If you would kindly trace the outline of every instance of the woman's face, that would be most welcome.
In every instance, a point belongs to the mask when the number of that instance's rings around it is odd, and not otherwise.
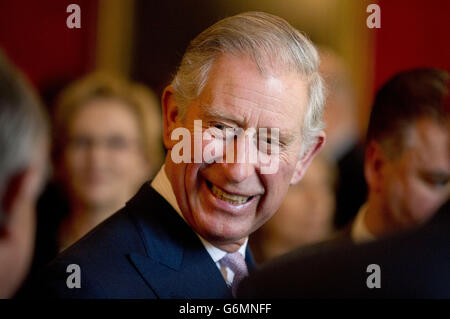
[[[98,98],[88,102],[78,110],[69,125],[69,140],[64,153],[64,172],[73,199],[91,207],[115,206],[122,205],[136,192],[138,187],[148,178],[150,168],[145,159],[139,143],[140,135],[136,116],[130,108],[121,101],[110,98]]]

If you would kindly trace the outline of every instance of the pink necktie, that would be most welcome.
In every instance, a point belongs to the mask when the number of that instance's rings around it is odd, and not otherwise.
[[[236,297],[237,288],[241,280],[247,276],[248,272],[244,257],[238,252],[230,253],[226,254],[220,261],[223,266],[227,267],[233,271],[234,275],[233,281],[231,285],[233,297]]]

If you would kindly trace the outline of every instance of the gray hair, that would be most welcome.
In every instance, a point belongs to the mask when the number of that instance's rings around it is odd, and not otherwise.
[[[175,98],[180,107],[179,112],[182,119],[186,113],[188,104],[200,95],[207,82],[209,72],[213,63],[218,56],[225,53],[236,54],[244,54],[252,58],[263,75],[277,67],[286,72],[294,72],[308,80],[309,101],[302,128],[303,143],[302,148],[302,153],[308,149],[315,141],[318,133],[323,129],[322,117],[324,101],[324,85],[318,71],[319,59],[317,51],[311,41],[282,18],[262,12],[247,12],[223,19],[200,33],[189,45],[172,82]]]
[[[11,177],[29,165],[37,143],[43,138],[49,136],[47,119],[42,110],[39,100],[19,72],[9,63],[7,59],[0,50],[0,161],[0,199],[4,194],[6,184]],[[0,207],[0,226],[4,217]]]

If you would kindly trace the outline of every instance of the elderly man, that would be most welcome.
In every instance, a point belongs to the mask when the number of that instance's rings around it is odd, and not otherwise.
[[[23,281],[30,265],[34,244],[35,222],[35,209],[36,201],[42,186],[42,182],[46,171],[48,147],[48,128],[45,116],[41,108],[40,103],[24,79],[9,63],[0,50],[0,203],[0,298],[8,298],[13,296]]]
[[[164,144],[168,151],[165,163],[153,181],[144,185],[133,199],[121,210],[59,256],[46,270],[38,287],[38,295],[83,298],[231,298],[238,283],[254,265],[247,244],[248,236],[272,216],[280,205],[289,185],[299,181],[313,158],[322,146],[325,137],[321,127],[323,96],[316,49],[308,40],[284,20],[268,14],[255,12],[241,14],[220,21],[197,36],[190,44],[173,81],[165,90],[162,97],[164,124]]]
[[[360,209],[351,230],[352,239],[356,242],[373,239],[419,226],[430,219],[438,208],[450,197],[450,143],[448,94],[449,82],[447,72],[435,69],[417,69],[399,73],[384,85],[377,94],[371,114],[367,135],[367,141],[365,164],[365,175],[369,190],[367,202]]]

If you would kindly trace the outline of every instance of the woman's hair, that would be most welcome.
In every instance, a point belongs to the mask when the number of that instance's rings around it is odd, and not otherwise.
[[[152,170],[151,175],[153,175],[162,163],[163,155],[161,136],[161,121],[160,104],[155,94],[149,89],[142,85],[131,82],[113,75],[102,73],[92,73],[70,85],[62,91],[57,99],[56,108],[54,115],[53,149],[52,156],[55,163],[60,162],[60,157],[64,149],[68,142],[68,135],[71,122],[80,108],[92,100],[100,98],[115,99],[122,102],[126,106],[134,113],[139,126],[140,140],[142,151]]]

